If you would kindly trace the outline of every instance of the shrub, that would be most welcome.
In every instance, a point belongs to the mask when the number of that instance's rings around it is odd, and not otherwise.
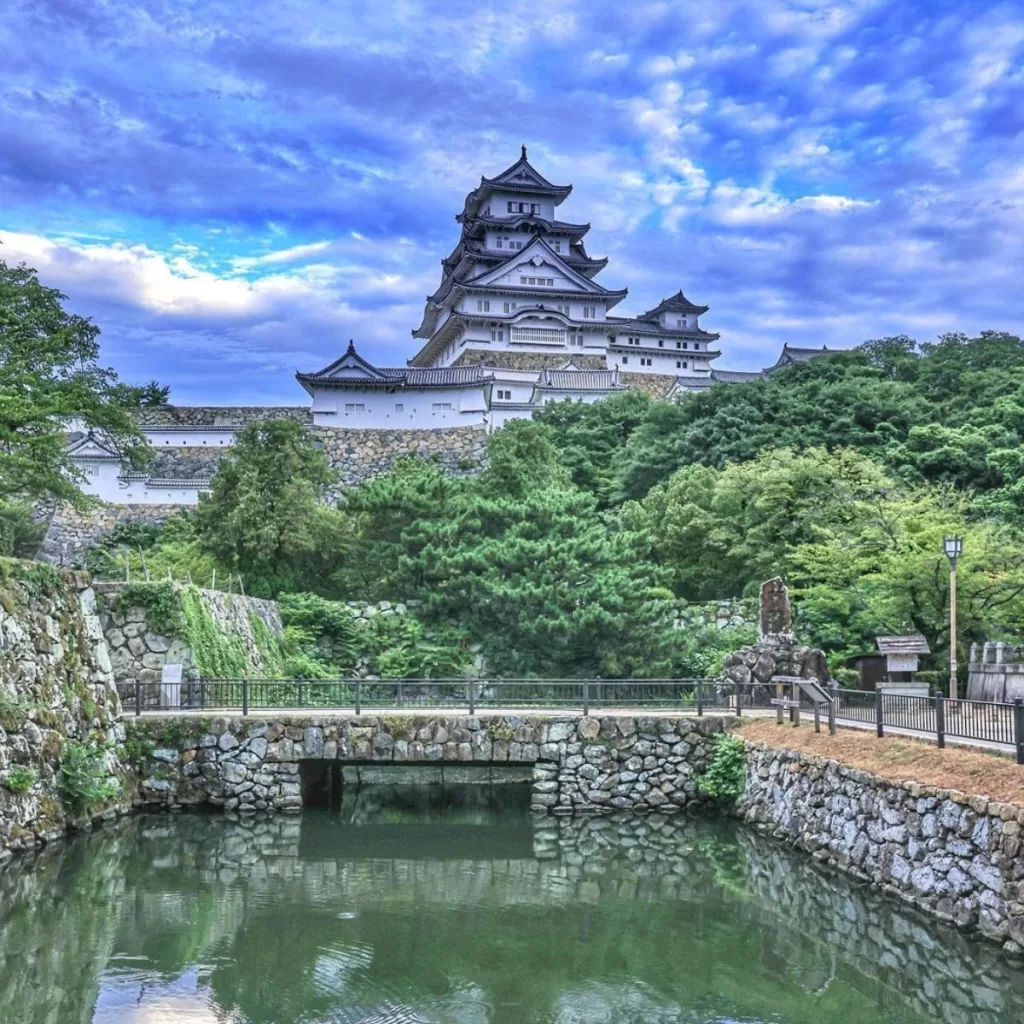
[[[697,779],[698,790],[703,794],[730,803],[736,800],[744,790],[746,774],[746,744],[738,737],[721,735],[716,738],[714,755],[710,765]]]
[[[834,670],[832,675],[841,688],[856,688],[859,686],[860,676],[856,669],[841,667]]]
[[[15,765],[8,770],[5,784],[9,791],[18,794],[28,791],[38,778],[34,769],[25,766]]]
[[[92,807],[117,797],[121,791],[121,783],[110,774],[107,764],[107,747],[91,741],[68,740],[62,752],[58,785],[63,801],[72,813],[79,815],[86,813]]]

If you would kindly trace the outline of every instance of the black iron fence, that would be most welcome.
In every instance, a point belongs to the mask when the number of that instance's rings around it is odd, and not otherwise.
[[[203,679],[173,683],[137,683],[121,685],[122,701],[135,712],[180,710],[247,714],[266,710],[347,711],[358,713],[399,709],[459,709],[473,715],[478,710],[567,710],[585,715],[618,708],[689,711],[701,716],[706,710],[735,712],[771,710],[797,718],[802,708],[827,717],[833,729],[835,720],[873,726],[880,737],[888,727],[934,738],[940,748],[948,737],[1015,747],[1017,762],[1024,765],[1024,702],[1000,703],[841,689],[833,685],[818,691],[789,682],[739,684],[721,679],[468,679],[371,680],[353,679],[309,680],[297,679]]]

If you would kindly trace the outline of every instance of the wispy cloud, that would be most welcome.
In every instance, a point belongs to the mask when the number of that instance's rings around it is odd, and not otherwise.
[[[458,233],[452,217],[481,173],[493,174],[514,160],[521,141],[548,177],[576,185],[564,216],[593,223],[588,248],[613,260],[601,279],[632,291],[624,307],[640,309],[679,288],[712,306],[707,325],[722,332],[723,364],[761,366],[782,341],[851,344],[886,332],[1023,327],[1015,269],[1024,262],[1024,16],[1018,3],[940,4],[925,0],[691,0],[685,4],[640,0],[629,5],[569,2],[550,12],[483,0],[359,0],[335,7],[309,0],[211,0],[199,6],[180,0],[13,0],[0,23],[0,259],[28,261],[102,326],[105,356],[131,379],[156,376],[172,384],[179,401],[301,400],[290,374],[328,362],[351,336],[374,360],[400,364],[415,350],[410,334]]]

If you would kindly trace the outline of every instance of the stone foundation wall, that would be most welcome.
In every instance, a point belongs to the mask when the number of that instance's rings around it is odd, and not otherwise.
[[[641,373],[620,370],[620,381],[634,391],[641,391],[657,398],[664,398],[675,383],[675,376],[667,374]],[[685,373],[681,369],[680,374]]]
[[[121,523],[134,522],[160,524],[170,515],[181,511],[182,506],[149,504],[125,505],[104,504],[85,510],[78,510],[63,504],[53,512],[37,556],[38,560],[60,565],[80,564],[85,549]]]
[[[119,598],[126,585],[117,583],[97,583],[96,592],[102,596],[101,628],[107,644],[114,684],[131,688],[137,680],[147,688],[144,697],[153,706],[159,703],[158,685],[164,664],[181,664],[183,680],[194,680],[205,674],[202,653],[193,649],[184,617],[173,630],[165,622],[154,622],[152,612],[143,604],[123,605]],[[258,677],[272,674],[280,666],[267,664],[273,653],[267,651],[254,623],[255,618],[263,623],[266,635],[279,642],[283,639],[283,627],[277,602],[194,587],[193,592],[212,621],[217,635],[237,649],[244,658],[243,676]],[[179,599],[186,587],[174,584]],[[138,593],[139,585],[132,587]]]
[[[69,740],[101,740],[111,748],[104,759],[111,777],[123,770],[113,748],[124,739],[124,727],[119,721],[120,708],[93,591],[86,576],[37,564],[0,558],[0,863],[17,850],[27,849],[60,836],[74,817],[62,800],[59,786],[61,757]]]
[[[387,430],[322,427],[311,428],[311,433],[322,445],[332,467],[339,471],[342,484],[351,486],[388,471],[398,459],[410,455],[436,459],[451,473],[471,473],[481,470],[486,458],[486,432],[482,427],[457,427],[441,430]]]
[[[713,626],[720,629],[756,626],[758,621],[757,601],[753,599],[736,598],[723,600],[683,605],[677,612],[676,619],[679,628],[697,628]]]
[[[556,815],[620,810],[674,812],[705,802],[696,791],[696,778],[710,762],[715,737],[734,721],[722,718],[640,717],[454,716],[353,715],[262,719],[144,719],[130,724],[131,732],[149,751],[139,766],[141,801],[170,807],[206,803],[246,812],[269,810],[298,811],[302,805],[299,766],[301,760],[335,760],[347,763],[388,764],[432,763],[533,765],[532,810]]]
[[[1024,858],[1021,841],[1024,806],[991,801],[986,798],[912,783],[896,784],[872,774],[799,753],[750,745],[746,791],[738,804],[739,817],[762,831],[810,853],[817,861],[866,881],[925,912],[1002,943],[1009,952],[1024,953]]]

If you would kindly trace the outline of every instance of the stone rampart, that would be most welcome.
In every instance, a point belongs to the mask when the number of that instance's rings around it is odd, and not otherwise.
[[[1024,859],[1021,842],[1024,807],[913,783],[895,783],[869,773],[797,752],[764,748],[754,744],[749,746],[746,790],[737,808],[740,817],[763,832],[811,854],[817,861],[866,881],[925,912],[1006,945],[1008,952],[1024,953]]]
[[[294,419],[304,423],[311,422],[309,406],[286,406],[282,407],[264,406],[223,407],[183,406],[165,405],[140,408],[132,411],[133,420],[141,427],[162,427],[243,426],[249,423],[275,419]]]
[[[39,560],[58,565],[81,565],[84,550],[122,523],[146,523],[159,525],[170,515],[181,511],[181,505],[138,504],[128,505],[103,504],[82,510],[65,505],[59,506],[52,515],[37,556]]]
[[[298,811],[303,805],[298,764],[304,760],[375,764],[533,765],[532,809],[537,813],[570,814],[618,810],[674,812],[703,804],[695,780],[711,760],[715,736],[731,725],[732,719],[665,716],[552,717],[543,715],[501,716],[331,715],[261,718],[153,718],[131,723],[131,732],[148,747],[140,768],[142,802],[171,806],[209,803],[248,812],[272,810]]]
[[[322,445],[331,466],[339,472],[341,483],[349,487],[386,472],[402,457],[413,456],[437,460],[451,473],[470,473],[479,471],[485,462],[486,430],[482,427],[456,427],[441,430],[419,429],[395,429],[391,430],[320,427],[311,428],[311,433]]]
[[[515,370],[529,370],[556,369],[565,365],[570,357],[565,353],[552,353],[493,351],[482,349],[469,349],[461,354],[452,365],[457,366],[467,366],[478,365]],[[601,370],[608,369],[604,355],[594,355],[572,354],[572,360],[578,368],[586,370]]]
[[[165,582],[146,584],[96,583],[96,591],[102,599],[101,626],[108,646],[114,683],[129,688],[137,681],[144,685],[144,698],[158,706],[160,693],[157,687],[165,664],[181,664],[184,681],[206,677],[259,677],[280,673],[280,644],[283,639],[283,628],[277,602],[247,596]],[[170,594],[174,609],[168,614],[159,601],[164,593]]]
[[[676,612],[676,621],[679,628],[689,629],[705,627],[715,627],[719,629],[736,628],[756,625],[758,616],[756,599],[735,598],[701,603],[688,603],[681,606]]]
[[[61,793],[61,762],[70,741],[102,741],[108,750],[99,753],[111,778],[123,769],[113,748],[125,737],[119,718],[119,703],[96,606],[96,598],[87,576],[39,564],[0,558],[0,862],[15,850],[26,849],[61,835],[72,819],[98,808],[70,808]]]

